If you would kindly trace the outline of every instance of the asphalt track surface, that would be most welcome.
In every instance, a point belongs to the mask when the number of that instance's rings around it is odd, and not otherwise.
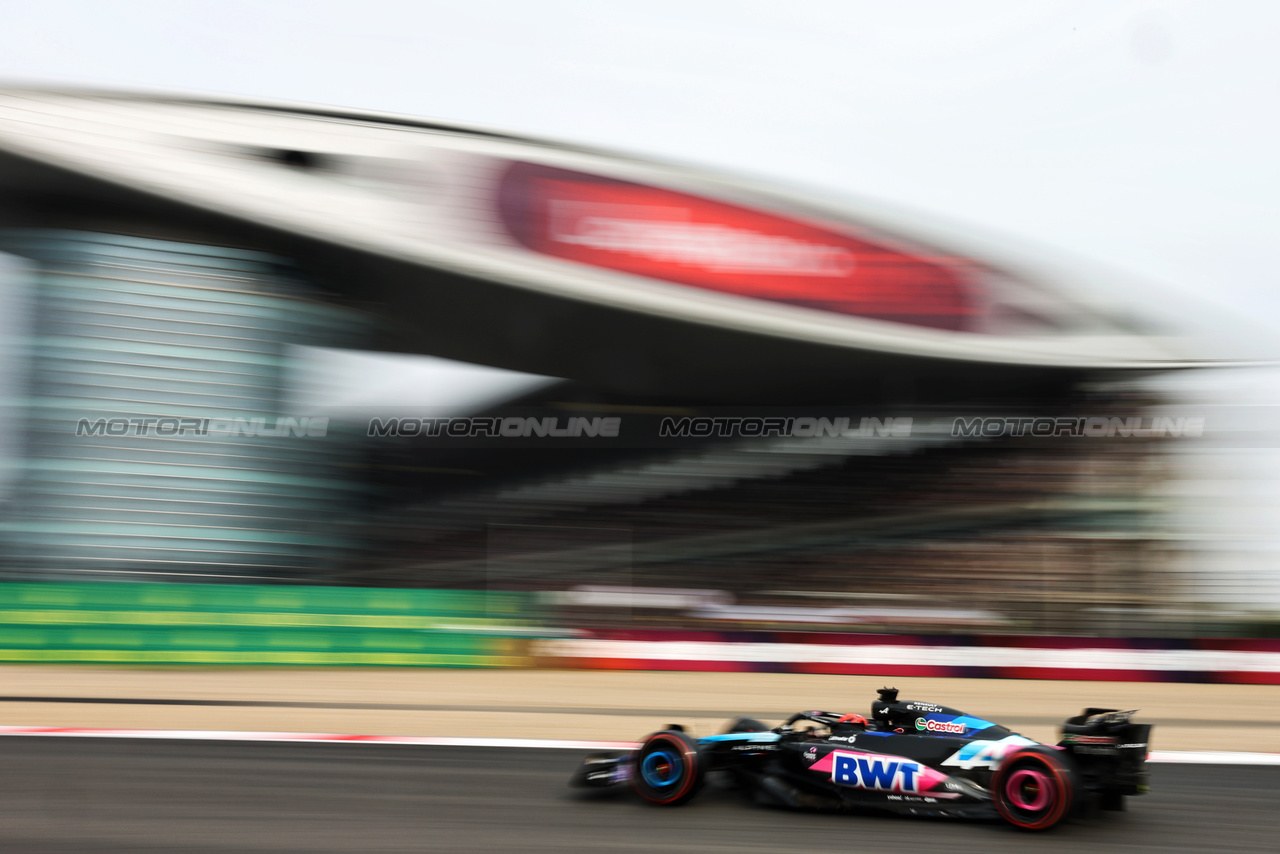
[[[1183,765],[1151,765],[1153,794],[1131,800],[1130,810],[1060,827],[1047,834],[1026,835],[1000,823],[911,818],[876,814],[803,814],[757,807],[713,783],[687,807],[651,808],[628,795],[602,797],[568,789],[564,784],[582,754],[566,750],[82,739],[7,738],[0,741],[0,851],[156,854],[175,852],[577,852],[721,852],[737,854],[913,851],[964,852],[1091,851],[1114,852],[1275,852],[1280,833],[1280,815],[1274,800],[1280,781],[1279,767]]]

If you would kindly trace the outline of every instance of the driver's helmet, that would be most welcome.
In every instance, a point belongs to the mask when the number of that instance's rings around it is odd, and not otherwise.
[[[851,725],[860,725],[865,729],[869,724],[868,719],[860,714],[846,714],[837,719],[837,724],[846,726]]]

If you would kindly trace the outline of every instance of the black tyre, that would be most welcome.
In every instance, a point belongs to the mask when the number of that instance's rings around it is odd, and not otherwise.
[[[629,776],[632,788],[640,797],[651,804],[669,806],[683,804],[695,796],[705,780],[695,742],[682,732],[668,730],[656,733],[646,738],[633,757]]]
[[[1001,817],[1016,827],[1030,831],[1047,831],[1069,815],[1075,798],[1075,783],[1070,768],[1052,749],[1032,747],[1011,753],[1003,760],[999,769],[992,778],[991,789],[993,800]]]

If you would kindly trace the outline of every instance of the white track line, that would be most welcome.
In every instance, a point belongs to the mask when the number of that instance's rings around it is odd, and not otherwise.
[[[1151,762],[1174,763],[1203,764],[1260,765],[1280,765],[1280,753],[1239,752],[1217,751],[1152,751],[1147,760]]]
[[[402,736],[284,732],[78,728],[0,726],[0,736],[75,737],[264,742],[305,742],[451,746],[605,750],[629,750],[639,746],[634,742],[621,742],[553,739],[444,737],[436,736]]]
[[[630,750],[639,746],[637,742],[515,738],[484,738],[421,736],[401,736],[281,732],[72,728],[0,726],[0,736],[124,738],[143,739],[258,742],[295,742],[487,747],[572,749],[577,750]],[[1280,753],[1213,751],[1152,751],[1148,761],[1158,763],[1255,765],[1280,765]]]

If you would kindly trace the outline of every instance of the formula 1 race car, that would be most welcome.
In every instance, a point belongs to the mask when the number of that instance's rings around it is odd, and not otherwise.
[[[801,809],[877,808],[910,814],[1002,819],[1023,830],[1048,830],[1070,815],[1094,809],[1124,810],[1124,798],[1148,791],[1145,765],[1152,726],[1132,723],[1133,711],[1091,708],[1064,722],[1062,739],[1056,747],[1040,744],[1000,726],[941,705],[897,700],[898,690],[885,687],[872,705],[872,717],[817,711],[799,712],[772,730],[758,720],[739,718],[725,734],[693,739],[678,724],[649,736],[631,753],[590,755],[575,773],[570,785],[582,787],[611,787],[627,783],[645,802],[666,807],[685,803],[699,791],[709,772],[726,771],[756,802]]]

